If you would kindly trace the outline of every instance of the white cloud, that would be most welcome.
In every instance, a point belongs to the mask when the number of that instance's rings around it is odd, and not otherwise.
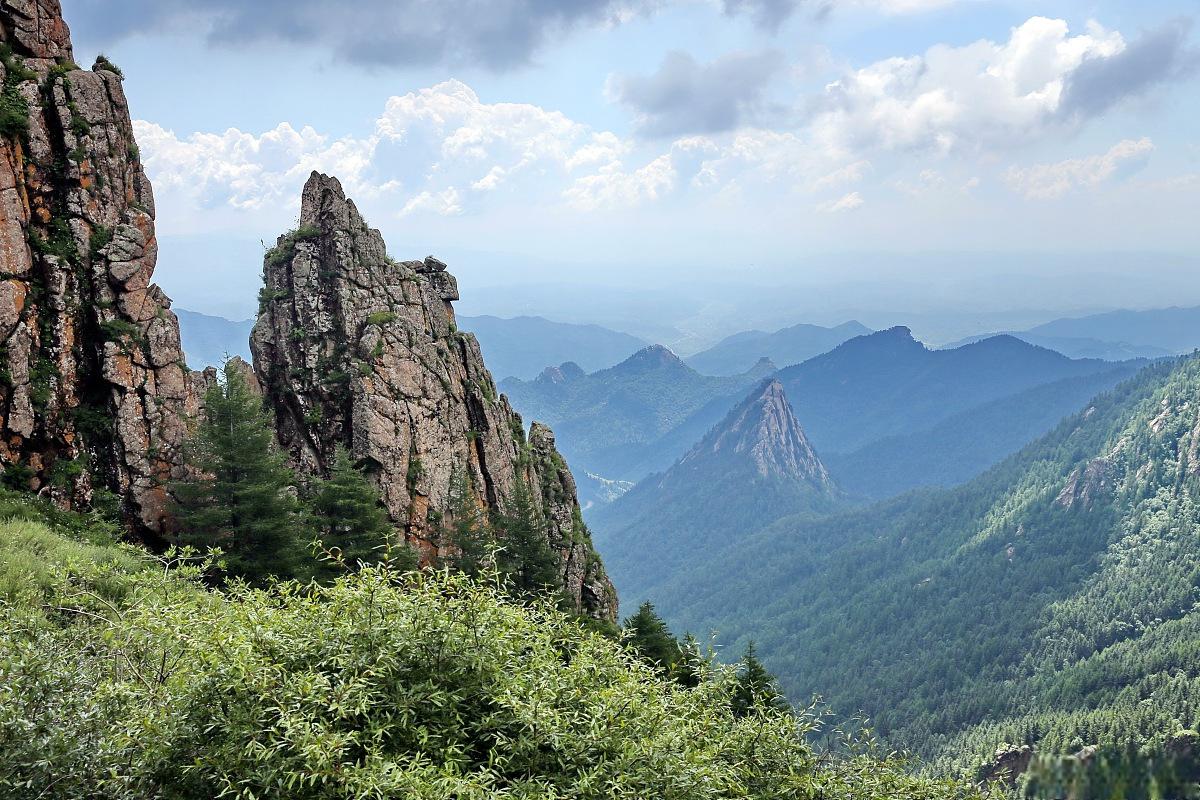
[[[449,187],[437,193],[425,191],[410,199],[404,206],[400,212],[401,217],[407,216],[415,212],[426,211],[445,216],[454,216],[462,213],[462,208],[458,191],[453,187]]]
[[[562,113],[526,103],[487,103],[462,81],[452,80],[388,99],[375,124],[358,135],[337,140],[310,127],[297,129],[286,123],[259,134],[237,130],[179,135],[147,121],[135,125],[149,174],[178,219],[188,211],[220,208],[276,214],[295,207],[302,183],[313,168],[339,175],[351,195],[382,207],[372,212],[404,216],[477,214],[493,206],[564,207],[590,212],[654,202],[684,191],[727,200],[776,202],[787,195],[840,195],[864,183],[872,173],[895,171],[897,160],[919,152],[926,164],[948,155],[963,159],[991,159],[997,153],[1083,124],[1079,108],[1060,114],[1072,75],[1085,63],[1094,67],[1129,50],[1121,34],[1093,25],[1074,35],[1065,21],[1034,17],[1013,29],[1005,42],[980,41],[960,47],[939,45],[918,56],[890,58],[845,73],[781,128],[745,127],[656,144],[593,128]],[[1117,152],[1091,159],[1010,171],[1007,181],[1031,196],[1055,196],[1088,183],[1084,174],[1109,162],[1130,164],[1132,156]],[[931,166],[915,178],[890,179],[891,186],[917,196],[946,186],[948,179]],[[823,210],[851,210],[864,204],[859,191],[822,203]],[[878,0],[875,7],[897,13],[916,11],[921,2]],[[1106,107],[1089,95],[1088,109]]]
[[[659,157],[641,168],[626,172],[618,162],[608,165],[595,174],[580,178],[564,192],[565,199],[573,206],[583,210],[628,207],[661,197],[674,187],[678,176],[670,153]]]
[[[852,211],[860,209],[865,205],[865,201],[860,192],[855,191],[848,194],[835,201],[833,201],[819,205],[817,210],[827,213],[835,213]]]
[[[941,153],[1009,146],[1031,140],[1062,122],[1056,117],[1067,77],[1087,59],[1107,59],[1121,52],[1126,46],[1120,34],[1090,23],[1086,32],[1072,37],[1066,21],[1035,17],[1013,29],[1007,43],[982,40],[959,48],[939,44],[920,56],[886,59],[850,73],[828,86],[810,126],[814,141],[832,154],[874,150],[927,150]]]
[[[1139,168],[1145,164],[1155,147],[1149,137],[1138,140],[1122,140],[1104,154],[1063,161],[1058,163],[1037,165],[1025,168],[1012,167],[1005,174],[1005,180],[1010,187],[1030,198],[1047,199],[1060,197],[1078,188],[1093,188],[1111,179],[1123,171]]]

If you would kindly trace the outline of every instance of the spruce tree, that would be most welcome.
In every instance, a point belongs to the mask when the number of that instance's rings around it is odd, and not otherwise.
[[[449,512],[449,524],[442,527],[439,546],[446,554],[441,561],[444,565],[473,577],[482,577],[493,565],[493,557],[496,547],[494,536],[485,514],[480,508],[472,492],[467,470],[455,468],[451,477]]]
[[[533,501],[525,481],[518,476],[511,511],[496,518],[494,526],[500,548],[497,555],[497,566],[501,575],[505,577],[513,594],[521,598],[531,598],[545,595],[547,587],[559,584],[559,558],[549,546],[545,521],[540,511]]]
[[[340,562],[353,569],[360,563],[376,563],[386,557],[402,569],[415,567],[415,557],[407,546],[391,546],[398,535],[380,502],[379,492],[355,466],[346,448],[338,445],[328,480],[319,480],[310,502],[313,519],[323,548],[340,553]]]
[[[681,651],[679,643],[671,633],[665,622],[656,612],[652,603],[647,601],[641,604],[636,614],[626,619],[623,626],[627,644],[637,653],[642,660],[668,673],[672,671],[681,658]]]
[[[758,708],[774,710],[782,710],[788,707],[786,700],[778,688],[776,680],[758,658],[754,642],[749,642],[738,667],[737,676],[737,683],[732,700],[732,709],[737,716],[748,716]]]
[[[272,576],[283,578],[299,577],[310,571],[309,547],[311,539],[295,489],[295,477],[276,448],[271,423],[260,398],[248,386],[237,366],[231,360],[222,367],[222,379],[206,393],[201,421],[184,448],[190,477],[173,485],[180,542],[202,548],[219,547],[225,552],[228,571],[257,584]]]

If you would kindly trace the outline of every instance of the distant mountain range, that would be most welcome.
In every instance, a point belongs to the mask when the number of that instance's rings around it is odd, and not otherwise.
[[[183,348],[188,365],[192,369],[203,369],[209,366],[220,366],[228,357],[237,356],[250,361],[249,339],[254,320],[234,321],[183,309],[173,309],[178,319]]]
[[[1110,371],[1114,365],[1100,360],[1075,360],[1009,336],[998,336],[950,350],[931,350],[915,339],[907,328],[898,327],[850,340],[829,353],[780,371],[778,375],[795,407],[799,418],[822,457],[856,450],[880,439],[923,431],[963,411],[1055,381]]]
[[[530,316],[505,319],[489,316],[459,316],[458,327],[476,335],[489,367],[498,378],[509,377],[533,378],[549,365],[572,361],[588,371],[598,370],[615,364],[647,346],[646,342],[629,335],[594,325],[565,324]],[[226,356],[238,355],[249,360],[248,340],[254,320],[235,321],[183,309],[176,309],[189,366],[195,369],[222,364]]]
[[[1076,318],[1064,318],[1011,334],[1027,342],[1052,349],[1072,357],[1105,359],[1115,361],[1137,358],[1156,358],[1190,353],[1200,347],[1200,307],[1175,308],[1141,311],[1122,310]],[[948,345],[952,348],[988,337],[976,336]]]
[[[493,316],[460,316],[457,323],[461,329],[475,334],[491,371],[498,378],[514,377],[527,379],[536,377],[545,367],[571,361],[589,373],[612,366],[647,346],[647,342],[630,335],[596,325],[569,324],[554,322],[535,316],[524,316],[506,319]]]
[[[758,381],[772,373],[779,380],[813,446],[850,494],[863,498],[881,497],[920,486],[948,485],[967,480],[1046,431],[1082,401],[1127,377],[1137,364],[1123,367],[1099,360],[1074,360],[1005,335],[950,351],[928,349],[902,327],[851,339],[828,353],[779,371],[766,359],[741,376],[703,376],[663,347],[648,348],[613,368],[589,374],[572,363],[548,369],[535,381],[505,380],[500,387],[524,416],[546,421],[556,430],[562,450],[581,471],[611,480],[636,482],[668,468],[739,404]],[[987,429],[981,433],[972,417],[974,413]],[[1024,396],[1042,386],[1044,392]]]
[[[712,375],[733,375],[746,371],[762,358],[767,358],[781,366],[798,364],[828,351],[850,339],[871,333],[871,329],[854,320],[832,328],[806,324],[800,324],[769,333],[761,331],[746,331],[726,338],[713,347],[687,359],[687,363],[701,373]]]
[[[507,379],[499,386],[524,418],[544,421],[555,430],[560,447],[570,463],[579,465],[576,469],[612,480],[634,481],[669,465],[736,404],[754,384],[775,371],[774,365],[765,361],[743,375],[723,377],[702,376],[665,347],[655,345],[641,350],[616,366],[588,374],[574,362],[546,369],[534,380]],[[663,439],[678,429],[686,431],[685,438],[677,440],[677,449],[664,446]]]

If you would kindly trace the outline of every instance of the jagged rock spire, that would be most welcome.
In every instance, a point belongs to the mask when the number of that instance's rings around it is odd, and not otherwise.
[[[699,460],[715,458],[737,458],[747,460],[762,477],[793,479],[825,489],[832,489],[833,483],[825,467],[813,449],[800,425],[786,396],[782,385],[776,378],[765,381],[754,391],[681,460],[681,465],[690,465]]]
[[[251,341],[255,370],[276,418],[279,442],[303,475],[326,473],[337,445],[344,445],[373,475],[390,516],[409,541],[431,556],[438,550],[440,527],[455,510],[464,484],[476,508],[500,513],[511,508],[520,486],[526,486],[547,523],[548,544],[561,556],[563,592],[580,611],[608,621],[616,618],[616,599],[580,515],[573,478],[555,447],[551,431],[535,424],[526,440],[521,419],[497,391],[474,336],[456,330],[452,302],[459,297],[456,281],[437,258],[400,262],[389,258],[381,233],[369,227],[336,179],[314,172],[304,188],[298,229],[283,236],[265,258],[261,311]]]

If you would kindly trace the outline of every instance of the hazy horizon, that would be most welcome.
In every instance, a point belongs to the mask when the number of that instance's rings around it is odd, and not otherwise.
[[[65,0],[80,63],[102,50],[123,67],[141,153],[157,195],[161,256],[156,278],[181,308],[233,318],[253,315],[264,247],[296,222],[301,184],[314,168],[337,176],[398,258],[443,257],[461,281],[464,314],[534,314],[569,322],[594,322],[643,336],[656,332],[685,349],[738,330],[861,319],[866,324],[907,323],[932,343],[1048,319],[1122,308],[1200,305],[1199,140],[1194,2],[1168,0],[1150,5],[1016,0],[836,0],[817,6],[792,0],[579,0],[550,6],[507,0],[473,15],[468,0],[448,0],[435,8],[383,2],[362,3],[350,25],[322,0],[242,6],[230,0],[133,0],[116,9],[100,0]]]

